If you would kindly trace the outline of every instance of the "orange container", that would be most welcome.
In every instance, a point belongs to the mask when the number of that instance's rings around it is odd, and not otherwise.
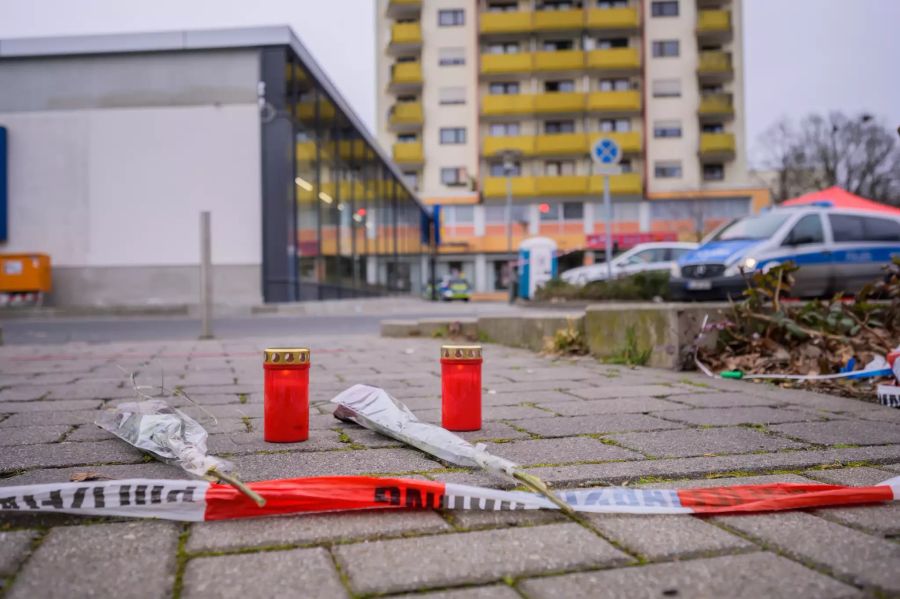
[[[51,288],[51,276],[50,257],[45,254],[0,254],[0,292],[49,292]]]

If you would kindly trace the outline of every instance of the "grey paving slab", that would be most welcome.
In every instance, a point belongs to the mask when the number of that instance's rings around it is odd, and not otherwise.
[[[593,566],[624,564],[634,560],[599,537],[577,524],[563,523],[530,528],[482,531],[429,537],[427,543],[420,539],[405,539],[336,546],[334,552],[356,593],[383,593],[425,589],[468,583],[482,583],[496,581],[505,576],[518,576]]]
[[[815,515],[878,535],[894,537],[900,535],[900,503],[895,501],[890,503],[852,507],[842,507],[824,508],[813,511]]]
[[[640,453],[619,447],[605,444],[597,439],[585,437],[514,441],[506,443],[486,443],[488,451],[522,465],[571,463],[580,462],[597,462],[614,460],[643,459]]]
[[[263,429],[251,432],[238,432],[210,435],[207,443],[209,451],[214,454],[233,455],[273,451],[300,451],[305,452],[324,451],[348,448],[348,444],[341,442],[339,434],[332,430],[310,430],[307,441],[292,443],[272,443],[264,441],[264,433]]]
[[[665,410],[676,410],[684,406],[667,400],[650,397],[627,397],[625,398],[576,401],[554,402],[546,402],[538,404],[541,408],[546,409],[561,415],[567,416],[626,413],[642,413]]]
[[[750,485],[780,483],[793,483],[808,484],[817,482],[799,475],[782,473],[780,474],[731,477],[727,476],[693,479],[684,479],[660,482],[653,482],[635,485],[640,487],[673,489],[692,488],[704,488],[737,485]]]
[[[447,532],[451,527],[434,511],[389,511],[366,511],[335,514],[315,514],[265,519],[206,522],[193,524],[186,548],[187,552],[226,551],[254,547],[298,545],[404,535],[414,533],[419,534]]]
[[[805,476],[825,483],[852,486],[864,486],[875,485],[895,476],[897,474],[885,469],[870,467],[851,467],[851,468],[812,470],[803,473]]]
[[[398,473],[433,470],[444,467],[439,463],[426,458],[420,452],[403,448],[386,448],[361,451],[294,452],[238,455],[231,460],[245,480],[260,480],[292,477],[338,475],[353,475],[379,473]]]
[[[196,558],[189,561],[184,574],[184,589],[182,596],[186,598],[241,599],[279,597],[291,597],[315,599],[335,599],[348,597],[327,550],[320,548],[310,548],[239,555]]]
[[[477,431],[459,432],[454,433],[470,442],[493,440],[528,439],[530,435],[514,428],[505,422],[484,420],[481,429]]]
[[[73,476],[88,474],[98,475],[97,480],[135,478],[188,479],[192,477],[179,467],[157,462],[133,463],[117,465],[97,465],[55,468],[37,469],[30,470],[22,474],[6,478],[0,479],[0,487],[17,485],[54,483],[71,481]]]
[[[67,425],[49,425],[47,426],[19,427],[9,427],[4,429],[0,429],[0,446],[23,445],[50,443],[58,441],[63,435],[69,431],[71,427]]]
[[[95,597],[150,598],[168,597],[174,581],[175,557],[180,527],[174,523],[140,521],[136,522],[103,524],[53,528],[22,569],[8,595],[12,599],[40,597],[45,598]],[[136,548],[152,559],[137,559]]]
[[[518,391],[510,393],[493,393],[485,392],[483,395],[484,404],[507,405],[526,403],[532,403],[539,404],[547,402],[558,403],[556,402],[584,401],[580,398],[572,395],[567,391],[557,390],[538,390],[534,391]]]
[[[0,402],[34,401],[42,399],[48,396],[52,387],[45,385],[18,385],[16,386],[7,388],[0,391]]]
[[[0,531],[0,577],[5,577],[13,575],[17,570],[19,566],[25,559],[29,555],[33,541],[37,538],[39,532],[32,530],[21,530],[19,531]],[[3,587],[2,582],[0,584],[0,591]]]
[[[508,421],[515,427],[543,437],[562,437],[587,434],[602,434],[629,431],[651,431],[669,429],[682,429],[683,425],[641,414],[610,414],[608,415],[593,415],[577,417],[564,417],[542,418]]]
[[[774,406],[785,405],[786,402],[775,397],[768,397],[752,395],[747,392],[721,392],[704,390],[702,393],[678,395],[671,400],[691,406],[702,408],[724,408],[758,406]]]
[[[717,522],[776,548],[790,556],[826,569],[845,581],[893,593],[900,592],[900,545],[803,512],[790,513],[716,517]]]
[[[521,596],[511,587],[501,584],[493,585],[473,587],[451,590],[421,593],[398,595],[390,596],[395,599],[509,599],[520,599]]]
[[[681,387],[671,385],[649,384],[618,385],[614,383],[587,388],[583,387],[570,389],[570,393],[584,399],[613,399],[631,397],[645,397],[695,394],[695,391]]]
[[[92,409],[90,410],[79,410],[71,411],[65,410],[45,412],[32,412],[12,414],[0,423],[0,429],[12,427],[33,426],[56,425],[62,424],[71,425],[93,423],[100,411]]]
[[[794,599],[798,597],[815,597],[819,599],[841,599],[862,596],[856,589],[794,562],[770,553],[753,553],[744,555],[726,556],[687,561],[532,579],[519,583],[529,598],[537,599],[557,599],[561,597],[581,597],[651,599],[663,597],[689,597],[749,599],[764,597],[774,599]]]
[[[783,424],[771,427],[771,430],[808,442],[826,445],[845,444],[868,445],[881,444],[900,443],[900,425],[868,421],[850,420],[835,420],[830,422]]]
[[[781,408],[761,407],[700,408],[698,409],[657,412],[653,415],[663,418],[696,425],[707,425],[722,426],[746,424],[759,424],[764,425],[791,422],[801,422],[822,420],[822,418],[810,412]]]
[[[661,431],[650,433],[609,434],[609,438],[626,447],[657,457],[684,457],[736,453],[748,453],[756,451],[774,451],[784,449],[801,449],[805,445],[786,439],[774,437],[758,431],[742,427],[728,427],[730,428],[692,429],[676,431]]]
[[[462,471],[438,471],[428,473],[428,478],[437,481],[492,488],[505,489],[513,489],[516,485],[514,482],[498,476],[489,474],[483,471],[476,469],[466,469]]]
[[[638,479],[647,476],[673,478],[671,479],[703,476],[717,473],[737,471],[753,473],[779,469],[800,469],[861,461],[895,461],[900,452],[899,445],[840,449],[799,451],[705,457],[648,460],[531,468],[527,469],[548,481],[560,484],[578,485],[604,482],[615,484]]]
[[[554,511],[542,510],[497,511],[475,510],[446,510],[444,513],[456,527],[463,529],[506,528],[528,526],[567,521],[564,516]]]
[[[630,551],[650,560],[657,560],[677,558],[682,559],[698,556],[754,550],[756,547],[751,543],[700,519],[690,516],[640,515],[634,516],[626,515],[592,514],[589,519],[595,528]]]
[[[376,432],[372,431],[356,426],[342,425],[341,431],[350,438],[353,443],[370,448],[399,447],[404,446],[401,442]]]
[[[9,472],[34,468],[68,466],[87,464],[114,463],[137,463],[142,461],[144,453],[119,440],[110,441],[61,443],[41,445],[25,445],[6,447],[0,454],[0,472]]]
[[[65,438],[66,441],[95,441],[115,439],[116,438],[113,434],[92,423],[77,426]]]
[[[89,410],[98,408],[103,404],[102,400],[96,400],[83,399],[79,400],[54,400],[32,401],[12,401],[0,402],[0,413],[7,413],[11,414],[24,413],[68,411],[79,410]]]

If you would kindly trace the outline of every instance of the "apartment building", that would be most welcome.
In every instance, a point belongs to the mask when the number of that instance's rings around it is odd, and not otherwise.
[[[747,176],[744,133],[741,0],[377,0],[378,137],[426,204],[441,206],[442,238],[438,275],[460,271],[481,291],[499,291],[508,285],[509,262],[522,239],[540,234],[555,239],[565,268],[602,258],[604,233],[609,225],[618,251],[649,240],[693,239],[731,218],[751,212],[768,203],[768,191],[752,187]],[[588,148],[600,136],[614,137],[623,151],[622,173],[611,178],[612,215],[608,218],[602,202],[603,178],[593,174]]]

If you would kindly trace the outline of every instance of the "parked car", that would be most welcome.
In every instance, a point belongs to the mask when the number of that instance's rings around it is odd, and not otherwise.
[[[437,297],[442,301],[448,301],[459,300],[467,302],[471,299],[471,285],[465,278],[449,278],[441,281],[438,285],[438,290]],[[430,299],[431,295],[430,284],[426,292],[426,297]]]
[[[747,285],[746,276],[757,270],[765,270],[791,260],[801,268],[794,274],[793,295],[808,297],[828,295],[839,291],[853,293],[882,274],[884,266],[896,255],[900,255],[900,217],[870,211],[832,208],[826,205],[804,205],[797,207],[776,208],[760,214],[741,218],[723,227],[698,249],[682,256],[670,284],[670,294],[673,299],[717,299],[740,296]]]
[[[643,272],[660,271],[671,271],[675,266],[675,261],[684,254],[699,247],[697,243],[679,242],[651,242],[637,245],[625,252],[613,258],[612,263],[613,278],[618,278]],[[579,267],[565,271],[561,275],[562,279],[571,284],[582,285],[594,281],[606,280],[608,276],[608,268],[606,262]]]

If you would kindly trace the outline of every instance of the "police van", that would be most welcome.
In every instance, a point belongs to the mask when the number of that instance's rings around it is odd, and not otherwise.
[[[731,222],[718,230],[697,249],[684,255],[677,261],[670,284],[671,297],[676,300],[738,298],[747,286],[746,277],[756,270],[765,270],[791,260],[798,265],[792,295],[807,297],[829,295],[839,291],[853,294],[885,273],[882,268],[895,256],[900,256],[900,216],[879,212],[834,208],[826,201],[801,206],[777,208]]]

